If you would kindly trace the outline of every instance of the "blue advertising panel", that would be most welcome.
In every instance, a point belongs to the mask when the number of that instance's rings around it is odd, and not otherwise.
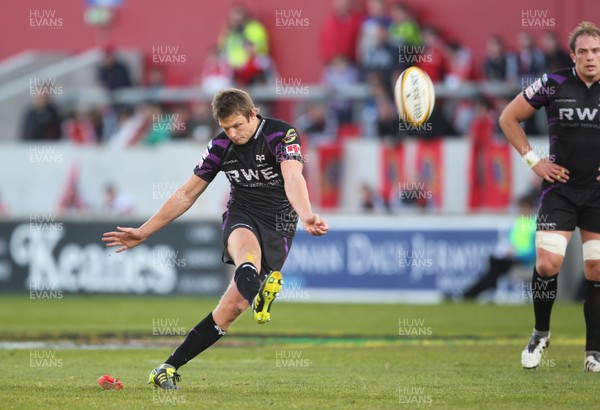
[[[498,241],[498,229],[473,229],[461,230],[440,228],[425,230],[393,230],[385,229],[333,230],[323,237],[312,237],[304,231],[298,232],[284,268],[286,283],[307,288],[333,288],[353,290],[367,290],[371,289],[437,291],[453,294],[459,292],[476,279],[486,267],[488,258]]]

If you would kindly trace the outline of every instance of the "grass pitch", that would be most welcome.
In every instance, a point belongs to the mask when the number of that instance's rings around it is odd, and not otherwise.
[[[242,316],[219,343],[179,370],[183,378],[180,392],[157,391],[146,385],[148,373],[168,356],[186,334],[216,304],[216,299],[141,297],[107,297],[66,295],[59,300],[31,300],[29,295],[1,296],[0,301],[0,341],[4,342],[0,351],[0,408],[152,408],[158,406],[174,406],[178,408],[237,409],[271,408],[276,409],[384,409],[424,407],[447,408],[579,408],[595,404],[594,393],[600,376],[583,372],[584,326],[581,304],[556,304],[553,315],[551,346],[537,371],[524,371],[520,366],[520,353],[528,338],[532,325],[532,306],[505,306],[466,304],[445,304],[434,306],[313,304],[274,303],[272,323],[256,325],[248,313]],[[103,391],[95,382],[103,374],[119,377],[124,385],[123,391]]]

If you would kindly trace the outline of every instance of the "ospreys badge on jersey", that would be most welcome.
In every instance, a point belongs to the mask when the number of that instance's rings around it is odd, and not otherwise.
[[[288,144],[294,141],[297,137],[298,136],[296,131],[294,128],[290,128],[287,132],[285,136],[282,141],[283,143]]]

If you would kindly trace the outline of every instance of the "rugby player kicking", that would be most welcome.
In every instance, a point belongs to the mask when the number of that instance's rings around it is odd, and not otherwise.
[[[600,141],[600,29],[591,22],[581,22],[569,36],[570,55],[575,65],[547,74],[528,87],[507,106],[500,117],[500,125],[507,139],[537,175],[543,178],[541,195],[538,210],[536,236],[536,260],[531,285],[535,325],[529,342],[521,354],[521,362],[524,369],[533,369],[539,366],[550,340],[550,319],[552,307],[556,298],[558,273],[564,259],[566,248],[576,226],[580,228],[583,252],[586,292],[583,309],[586,326],[586,342],[584,360],[584,371],[600,372]],[[541,159],[531,147],[520,123],[530,117],[541,107],[545,107],[549,131],[549,157]]]
[[[231,188],[227,209],[223,216],[223,262],[235,265],[235,275],[216,308],[191,330],[183,342],[164,363],[150,372],[149,383],[163,389],[177,389],[176,382],[180,380],[178,369],[219,340],[242,313],[251,305],[257,324],[269,322],[271,305],[282,288],[283,280],[280,271],[290,250],[296,229],[296,223],[282,224],[278,221],[302,221],[304,229],[317,237],[328,232],[327,223],[312,211],[305,179],[302,174],[303,163],[300,139],[294,127],[282,121],[260,116],[250,96],[244,91],[237,89],[225,89],[215,95],[212,102],[213,117],[224,131],[211,140],[192,176],[166,201],[156,214],[138,228],[118,227],[116,231],[104,233],[103,239],[108,247],[118,247],[116,251],[121,252],[136,246],[187,211],[221,170],[229,180]]]

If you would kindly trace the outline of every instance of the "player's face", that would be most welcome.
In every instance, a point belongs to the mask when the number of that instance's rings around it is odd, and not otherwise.
[[[575,42],[575,52],[570,53],[571,57],[575,63],[576,70],[583,79],[588,82],[594,82],[600,80],[600,38],[587,35],[580,35]]]
[[[256,130],[257,124],[255,111],[249,119],[240,114],[234,114],[222,120],[218,120],[219,126],[221,126],[228,137],[235,145],[244,145],[252,136]]]

